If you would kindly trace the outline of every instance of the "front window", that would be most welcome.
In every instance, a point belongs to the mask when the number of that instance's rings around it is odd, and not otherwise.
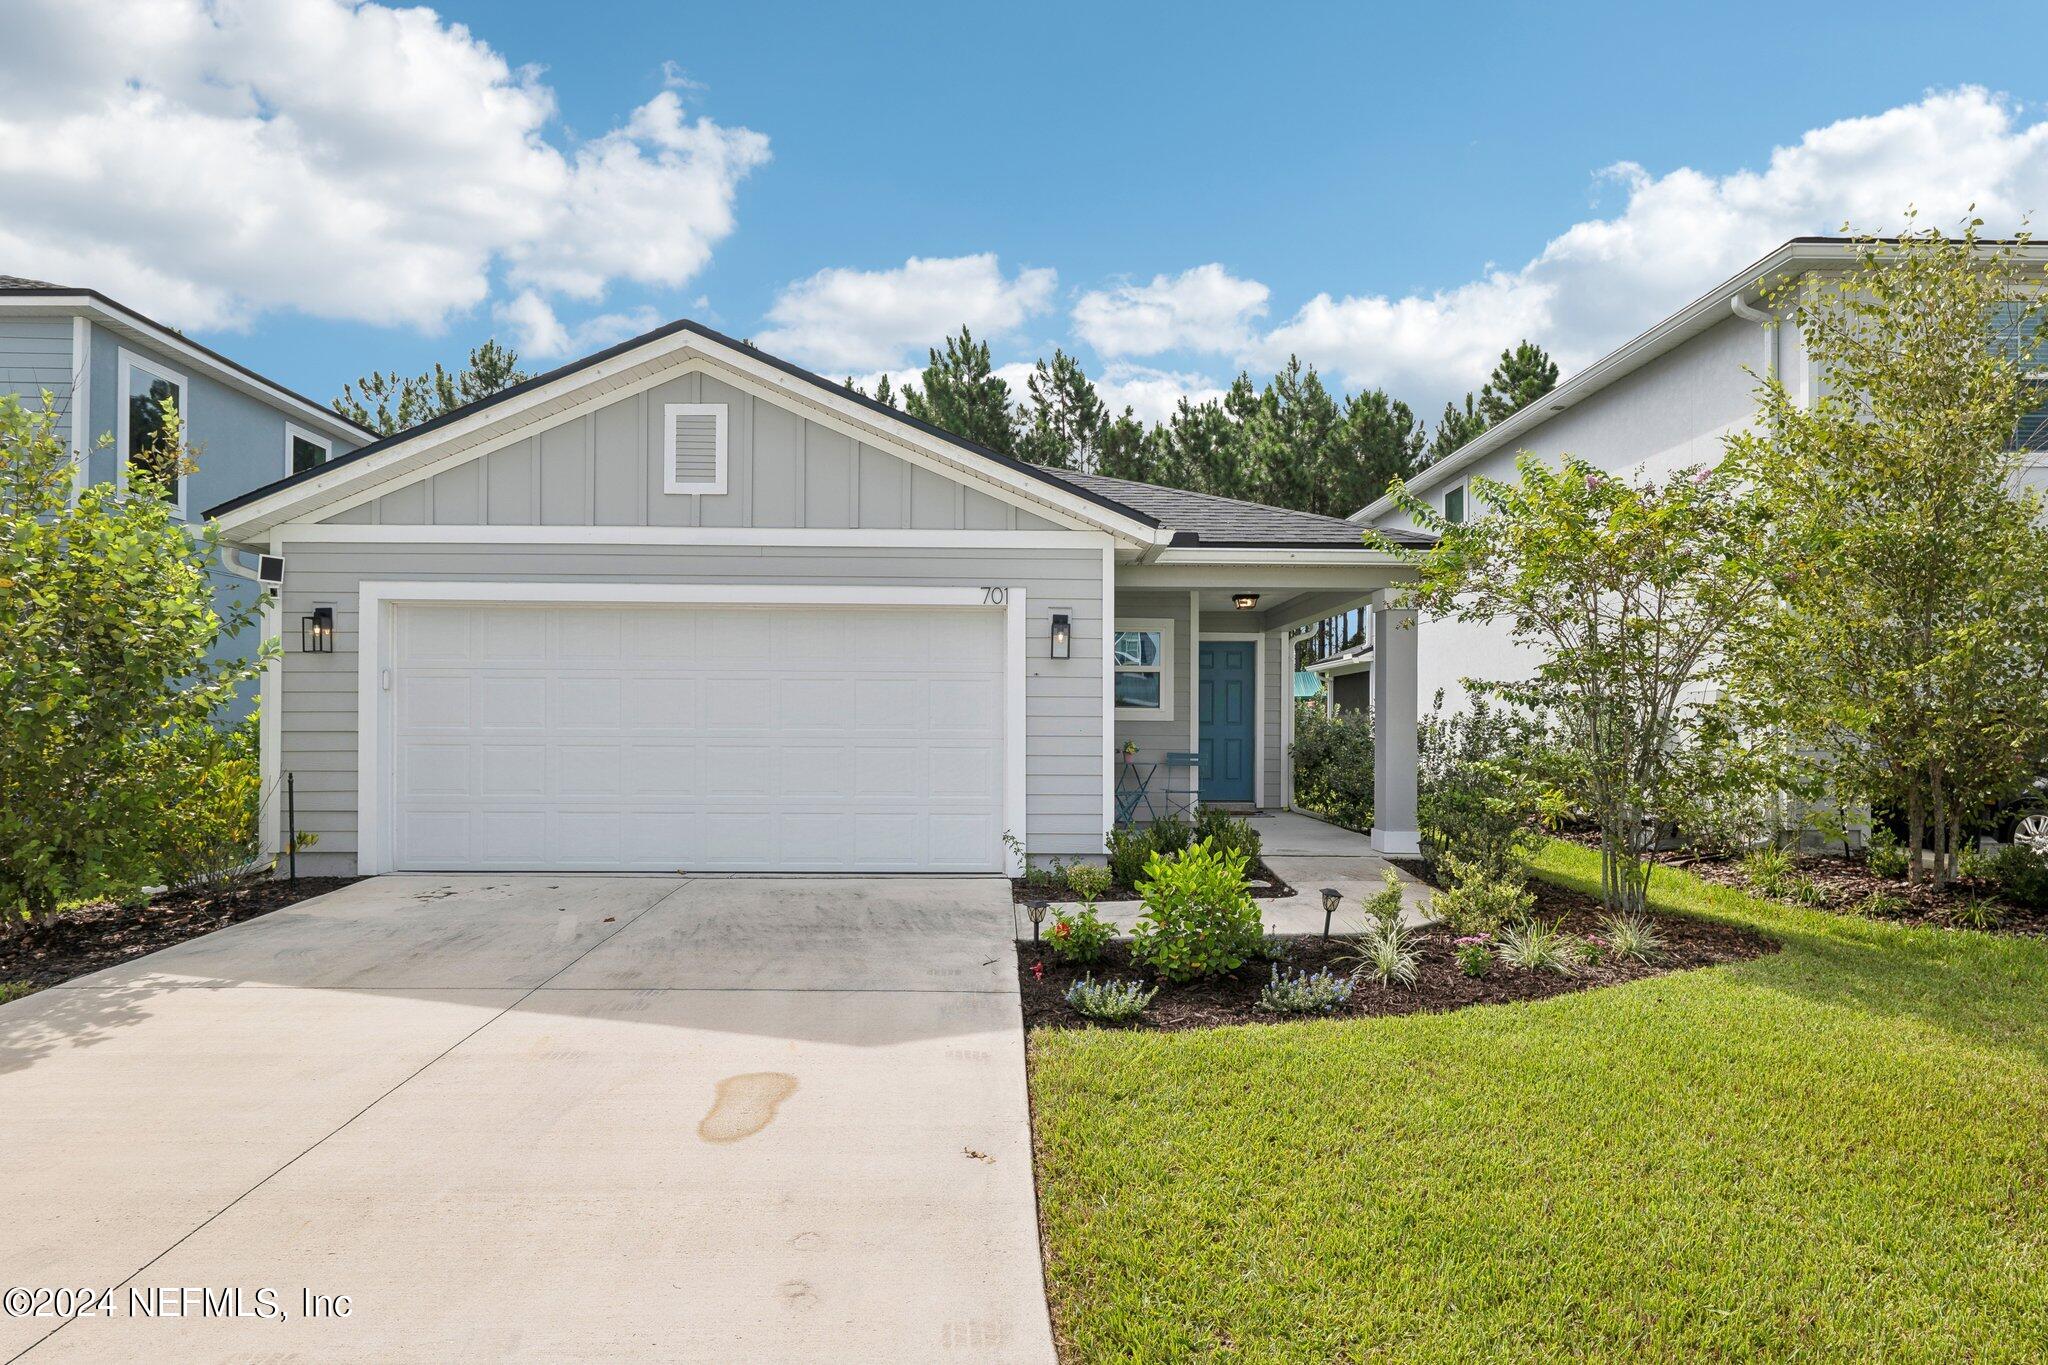
[[[2015,448],[2036,451],[2048,449],[2048,334],[2044,334],[2039,316],[2023,318],[2017,305],[2007,305],[2001,308],[1993,329],[2001,349],[2008,349],[2019,363],[2029,391],[2028,409],[2018,423],[2014,438]]]
[[[1451,525],[1461,525],[1465,519],[1466,489],[1461,485],[1447,491],[1444,496],[1443,511],[1444,520]]]
[[[188,414],[187,385],[183,376],[124,351],[120,355],[121,384],[120,443],[125,477],[131,472],[146,472],[161,484],[167,498],[183,509],[185,474],[182,464]]]
[[[325,463],[331,457],[331,442],[295,426],[286,424],[286,437],[287,474],[299,474]]]
[[[1161,620],[1127,620],[1117,622],[1113,641],[1115,676],[1115,704],[1118,711],[1160,720],[1171,720],[1173,709],[1172,680],[1172,622]]]

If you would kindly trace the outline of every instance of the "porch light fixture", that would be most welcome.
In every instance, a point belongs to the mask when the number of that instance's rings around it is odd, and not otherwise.
[[[1071,613],[1063,611],[1056,611],[1051,614],[1050,635],[1050,657],[1057,660],[1063,660],[1071,657],[1072,635]]]
[[[1234,607],[1239,610],[1247,611],[1255,609],[1260,599],[1259,593],[1240,593],[1234,595],[1232,599]]]
[[[1331,922],[1341,899],[1341,892],[1335,888],[1325,887],[1320,893],[1325,916],[1325,924],[1322,937],[1326,940],[1330,937]]]
[[[1033,899],[1027,902],[1027,911],[1033,930],[1033,944],[1039,943],[1040,927],[1046,915],[1048,903],[1045,899]]]
[[[335,615],[333,606],[319,606],[314,608],[312,615],[302,618],[302,651],[309,653],[330,653],[334,651]]]

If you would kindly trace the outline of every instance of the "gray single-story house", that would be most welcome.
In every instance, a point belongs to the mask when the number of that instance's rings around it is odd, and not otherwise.
[[[1164,787],[1199,775],[1200,800],[1248,809],[1289,805],[1294,640],[1301,628],[1386,593],[1413,573],[1340,520],[1019,463],[686,320],[678,322],[209,509],[229,546],[282,558],[282,584],[266,619],[284,649],[261,688],[267,844],[282,848],[288,819],[317,838],[301,870],[368,873],[407,870],[1016,872],[1021,856],[1096,857],[1129,792],[1148,779],[1154,800],[1125,812],[1143,820],[1165,805]],[[1377,610],[1381,850],[1414,850],[1415,652],[1401,611]],[[1200,754],[1198,770],[1168,766],[1173,752]]]

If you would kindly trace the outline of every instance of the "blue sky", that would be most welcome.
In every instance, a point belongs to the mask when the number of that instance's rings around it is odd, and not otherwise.
[[[260,11],[204,0],[158,0],[146,17],[121,0],[30,0],[29,42],[0,55],[0,148],[62,127],[73,151],[50,206],[0,208],[0,270],[97,285],[320,398],[370,366],[416,371],[497,333],[550,365],[658,319],[693,315],[835,374],[902,370],[959,321],[980,321],[1002,363],[1021,363],[1063,344],[1147,411],[1299,352],[1347,389],[1377,383],[1429,410],[1482,379],[1490,356],[1525,332],[1580,365],[1795,232],[1893,220],[1909,199],[1944,223],[1975,201],[2002,227],[2048,201],[2048,136],[2031,106],[2040,62],[1996,20],[1874,4],[1843,19],[1762,6],[1286,7],[1052,5],[911,15],[852,6],[605,5],[457,4],[403,14],[325,0],[277,0]],[[171,210],[129,182],[165,164],[198,194]]]

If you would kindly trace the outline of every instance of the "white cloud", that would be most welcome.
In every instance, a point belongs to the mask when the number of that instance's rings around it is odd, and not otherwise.
[[[29,0],[0,56],[0,176],[28,191],[11,197],[0,230],[0,260],[8,271],[96,286],[182,327],[234,327],[276,308],[324,317],[432,329],[487,299],[494,270],[530,289],[594,300],[612,280],[673,288],[692,277],[731,228],[737,185],[769,156],[763,135],[686,116],[673,89],[659,92],[618,127],[565,153],[545,137],[557,118],[553,94],[535,68],[514,68],[486,43],[431,11],[327,0]]]
[[[769,327],[754,338],[763,348],[833,374],[890,369],[925,358],[923,353],[966,325],[982,340],[1005,336],[1048,306],[1057,281],[1053,269],[1024,269],[1006,278],[993,252],[949,258],[909,258],[901,268],[869,271],[832,267],[786,286],[768,310]]]
[[[546,360],[585,355],[660,326],[662,319],[650,306],[589,317],[571,326],[561,323],[552,306],[535,292],[527,289],[506,303],[493,307],[493,318],[511,331],[510,343],[523,359]]]
[[[1296,352],[1356,388],[1380,384],[1432,412],[1448,396],[1480,384],[1502,348],[1526,336],[1548,346],[1567,371],[1587,363],[1795,235],[1834,232],[1847,222],[1864,231],[1896,228],[1908,203],[1921,208],[1922,222],[1953,229],[1973,204],[1994,231],[2014,230],[2031,211],[2048,211],[2048,122],[2024,124],[2012,102],[1968,86],[1868,117],[1846,119],[1804,134],[1795,144],[1773,150],[1765,169],[1715,177],[1684,167],[1659,175],[1628,162],[1602,172],[1626,196],[1618,214],[1573,224],[1526,264],[1428,295],[1316,297],[1245,352],[1247,361],[1270,368]]]
[[[1156,275],[1147,285],[1126,284],[1083,294],[1072,311],[1076,333],[1103,356],[1147,356],[1175,350],[1232,354],[1247,347],[1253,322],[1265,314],[1270,291],[1263,283],[1234,277],[1220,264],[1212,263],[1188,269],[1177,276]]]
[[[1224,386],[1208,375],[1159,369],[1113,361],[1095,381],[1099,395],[1113,413],[1120,413],[1128,405],[1140,420],[1151,423],[1163,421],[1173,413],[1182,397],[1196,404],[1223,396]]]

